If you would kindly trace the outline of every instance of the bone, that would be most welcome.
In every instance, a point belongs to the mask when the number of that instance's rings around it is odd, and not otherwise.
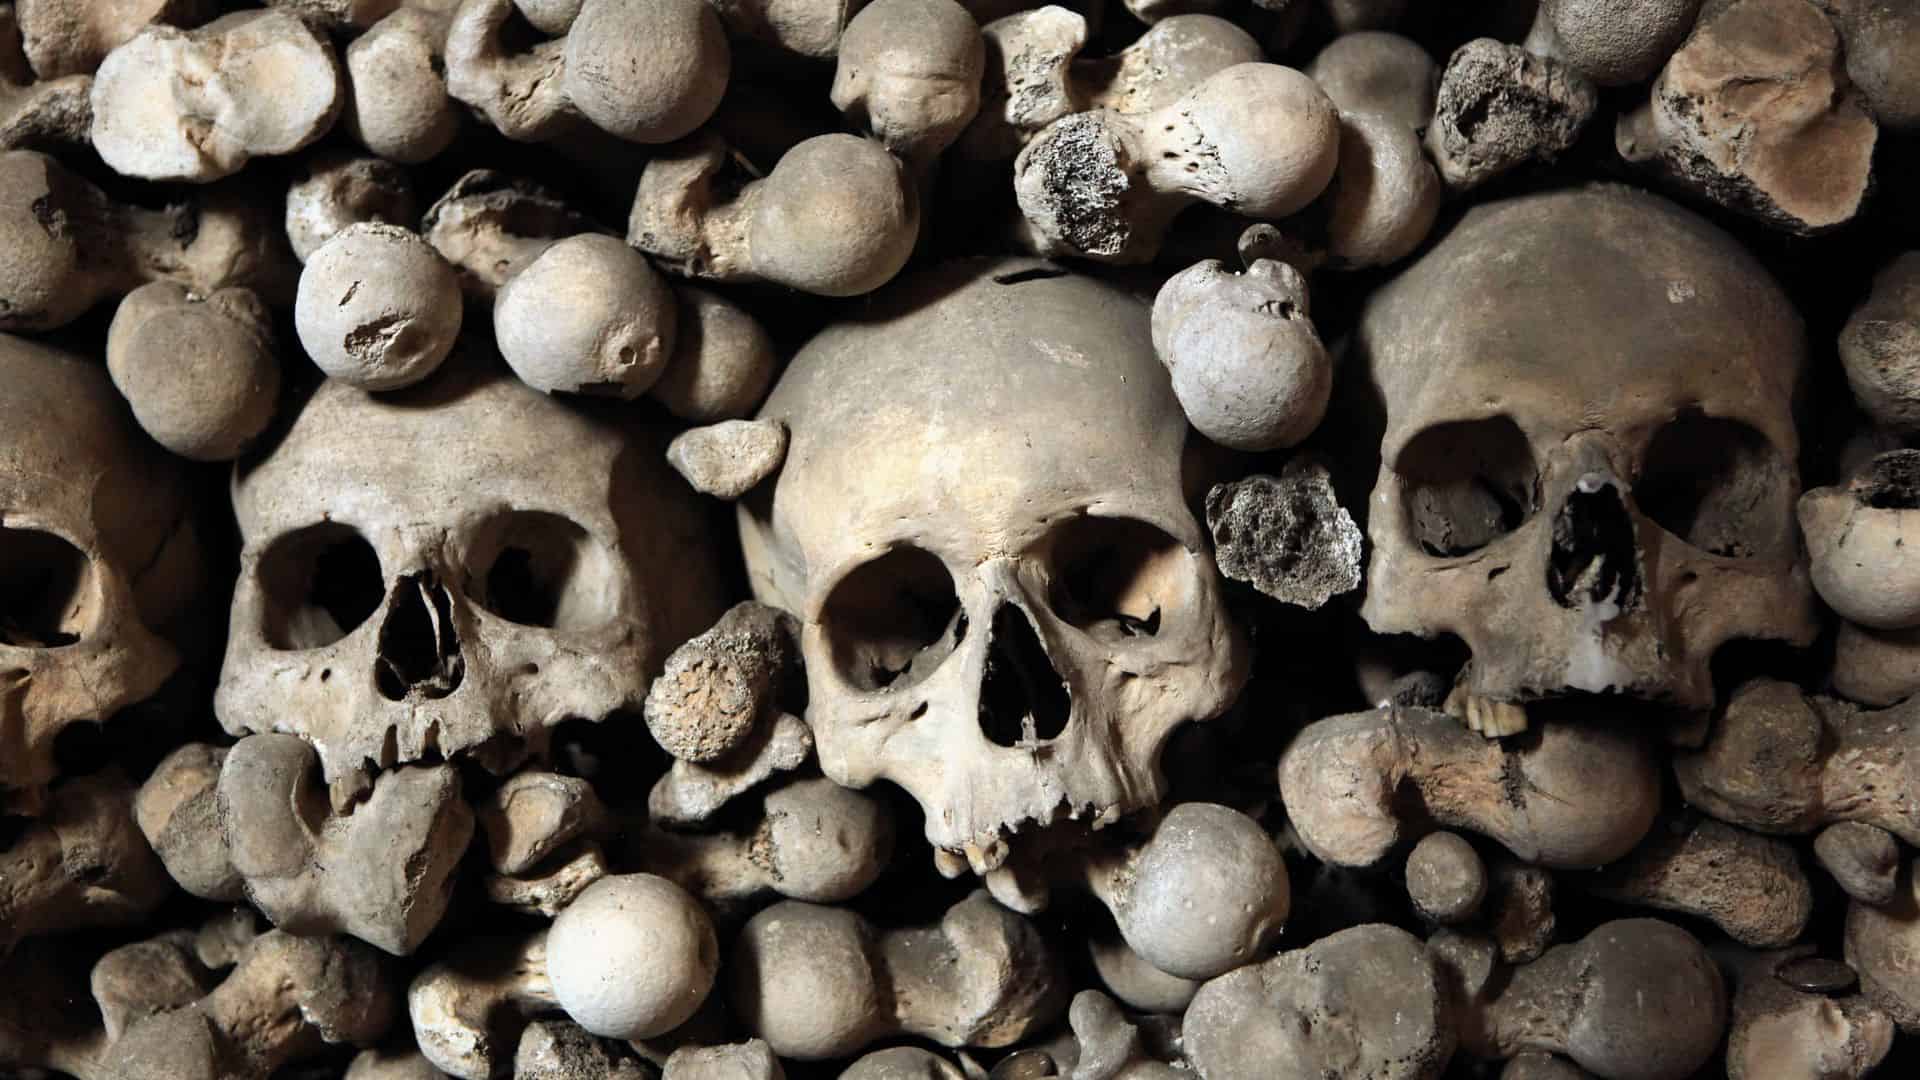
[[[330,813],[316,772],[317,754],[301,738],[284,735],[255,735],[235,744],[221,767],[218,791],[220,829],[236,873],[245,880],[247,897],[281,929],[304,935],[344,932],[395,955],[410,955],[440,921],[449,901],[456,869],[473,832],[473,813],[461,799],[458,774],[447,766],[403,768],[380,775],[364,802],[345,813]]]
[[[1781,951],[1736,954],[1722,961],[1734,986],[1726,1051],[1726,1074],[1730,1080],[1856,1080],[1873,1072],[1890,1051],[1895,1029],[1891,1017],[1860,994],[1827,995],[1791,988],[1779,973],[1795,960],[1812,954],[1809,947]]]
[[[1488,890],[1488,877],[1485,865],[1469,843],[1457,834],[1442,830],[1428,834],[1415,845],[1407,860],[1405,871],[1408,894],[1416,912],[1430,922],[1449,925],[1472,919],[1477,915]]]
[[[349,33],[366,30],[401,6],[404,0],[268,0],[268,6],[289,12],[315,28],[333,34]]]
[[[1281,602],[1312,610],[1361,585],[1361,535],[1350,514],[1339,503],[1325,464],[1305,458],[1290,460],[1279,477],[1258,475],[1210,489],[1206,502],[1207,525],[1215,546],[1214,555],[1222,574],[1231,580],[1242,581]]]
[[[1692,29],[1703,0],[1631,0],[1627,3],[1597,2],[1593,0],[1543,0],[1525,44],[1530,52],[1559,61],[1601,87],[1617,87],[1642,83],[1653,77]]]
[[[1592,1074],[1565,1059],[1546,1052],[1529,1051],[1524,1052],[1509,1060],[1503,1067],[1499,1075],[1501,1080],[1592,1080]]]
[[[507,138],[527,142],[549,141],[589,124],[623,140],[645,144],[668,143],[688,135],[708,119],[718,105],[730,73],[730,53],[719,18],[703,0],[679,0],[636,6],[613,0],[584,0],[563,37],[537,42],[524,52],[515,52],[506,31],[515,11],[514,0],[474,0],[461,5],[448,27],[445,44],[446,87],[451,96],[474,109]]]
[[[1418,940],[1400,929],[1371,923],[1330,934],[1311,944],[1226,974],[1203,984],[1186,1013],[1183,1028],[1188,1055],[1201,1075],[1220,1080],[1261,1077],[1300,1080],[1345,1072],[1396,1080],[1438,1080],[1454,1051],[1455,1037],[1439,969]]]
[[[678,418],[697,424],[748,417],[765,396],[778,370],[778,360],[770,337],[760,323],[741,306],[705,289],[685,284],[677,286],[676,352],[649,393]]]
[[[407,171],[382,158],[354,154],[341,150],[328,150],[317,153],[303,163],[302,174],[288,187],[286,203],[286,230],[294,255],[304,263],[331,238],[352,225],[364,222],[406,226],[419,217],[413,187]]]
[[[1920,522],[1920,450],[1896,450],[1876,456],[1844,486],[1816,488],[1800,497],[1799,520],[1807,542],[1813,586],[1828,606],[1851,623],[1870,630],[1897,631],[1920,628],[1920,558],[1906,552],[1905,535]]]
[[[446,1074],[437,1069],[416,1049],[409,1046],[402,1049],[370,1049],[362,1051],[352,1059],[341,1080],[444,1080]]]
[[[1486,928],[1502,960],[1508,963],[1526,963],[1538,958],[1556,941],[1557,919],[1554,907],[1556,880],[1550,871],[1508,857],[1498,857],[1489,861],[1489,892],[1483,906]]]
[[[431,965],[415,976],[407,991],[407,1010],[418,1049],[439,1071],[462,1080],[485,1080],[511,1072],[515,1053],[534,1015],[559,1008],[547,972],[547,929],[519,939],[471,938],[446,959]]]
[[[582,840],[565,848],[538,866],[517,875],[498,873],[489,874],[481,882],[482,892],[490,902],[527,914],[537,914],[551,919],[575,900],[585,889],[611,872],[604,853],[596,841]]]
[[[561,391],[632,399],[647,391],[659,378],[673,356],[678,308],[667,283],[646,258],[615,237],[586,232],[555,241],[508,278],[496,293],[493,311],[494,338],[503,357],[524,382],[546,393]]]
[[[972,15],[954,0],[871,0],[853,16],[841,38],[830,99],[834,106],[922,176],[973,120],[981,104],[981,85],[986,58],[984,42]]]
[[[496,872],[507,875],[523,875],[572,840],[604,830],[608,824],[607,810],[586,780],[527,769],[508,779],[477,808],[477,820],[485,836],[491,865]]]
[[[576,1023],[593,1034],[624,1040],[651,1038],[676,1028],[691,1018],[711,990],[720,961],[714,928],[704,909],[678,885],[655,875],[633,874],[603,878],[592,885],[555,918],[546,939],[546,968],[554,999]]]
[[[1885,1010],[1908,1036],[1920,1032],[1920,918],[1920,874],[1916,874],[1912,858],[1901,867],[1892,901],[1877,906],[1854,900],[1848,904],[1844,936],[1846,961],[1859,975],[1861,989],[1872,1003]]]
[[[1185,1072],[1153,1056],[1138,1030],[1111,999],[1095,990],[1084,990],[1075,996],[1069,1008],[1068,1018],[1077,1046],[1072,1076],[1086,1080],[1178,1080]]]
[[[1419,248],[1434,226],[1442,201],[1443,185],[1414,131],[1392,118],[1369,112],[1342,113],[1339,166],[1318,204],[1324,216],[1324,265],[1331,269],[1354,270],[1390,265],[1403,259]]]
[[[160,906],[170,892],[165,870],[136,827],[133,786],[116,770],[73,778],[56,786],[40,818],[25,828],[0,854],[0,938],[0,954],[25,938],[88,928],[136,925]]]
[[[636,862],[719,908],[739,908],[743,902],[770,893],[791,899],[824,904],[844,902],[866,891],[886,868],[894,848],[895,836],[891,817],[876,799],[816,777],[787,783],[765,796],[758,822],[742,833],[678,833],[651,828],[637,838]]]
[[[1852,702],[1870,708],[1880,708],[1897,704],[1920,692],[1920,628],[1903,631],[1877,631],[1842,622],[1835,637],[1833,669],[1830,676],[1834,692]]]
[[[1397,34],[1375,30],[1344,34],[1327,43],[1304,70],[1322,89],[1343,115],[1377,115],[1397,122],[1416,133],[1424,131],[1432,118],[1440,72],[1432,57],[1417,42]]]
[[[230,852],[219,827],[218,780],[228,752],[226,748],[191,742],[179,747],[162,760],[139,790],[134,803],[135,818],[140,829],[174,881],[188,893],[206,900],[235,901],[244,898],[245,881],[233,865]]]
[[[341,131],[384,159],[406,165],[420,164],[436,157],[452,144],[460,131],[460,113],[443,73],[448,18],[413,6],[402,6],[353,39],[342,53],[348,90],[339,123]]]
[[[204,0],[150,0],[105,4],[83,2],[79,0],[16,0],[15,6],[25,56],[37,77],[44,80],[94,72],[112,50],[152,25],[161,23],[183,28],[206,21],[216,6]]]
[[[806,139],[788,151],[765,177],[739,183],[729,179],[730,152],[719,136],[708,132],[654,156],[643,172],[628,223],[627,240],[670,272],[683,277],[720,282],[763,281],[830,298],[867,294],[895,277],[910,256],[921,226],[918,199],[905,166],[877,143],[849,135],[833,134]]]
[[[239,187],[215,187],[158,212],[111,201],[97,188],[50,157],[31,151],[0,153],[0,189],[8,193],[0,208],[0,296],[8,304],[0,314],[0,330],[45,330],[67,325],[103,299],[120,296],[146,281],[167,279],[203,296],[229,286],[253,288],[277,306],[290,296],[296,268],[278,228],[260,201]]]
[[[1533,54],[1521,47],[1480,37],[1459,47],[1448,60],[1437,93],[1432,122],[1426,130],[1425,145],[1447,186],[1456,192],[1471,190],[1528,162],[1550,163],[1572,146],[1598,106],[1597,90],[1586,77],[1555,60]]]
[[[107,369],[144,432],[172,453],[196,462],[231,461],[256,440],[273,417],[281,381],[270,311],[251,290],[228,287],[201,299],[174,282],[151,282],[126,295],[115,312],[106,345]]]
[[[839,1074],[838,1080],[963,1080],[966,1074],[945,1059],[929,1051],[915,1047],[896,1047],[867,1053],[856,1060],[843,1072]]]
[[[1325,414],[1332,387],[1332,365],[1311,319],[1306,278],[1288,264],[1259,258],[1238,274],[1216,260],[1198,263],[1169,278],[1154,298],[1153,347],[1171,375],[1174,390],[1189,420],[1200,433],[1223,446],[1246,452],[1292,447],[1312,433]]]
[[[677,1049],[668,1058],[662,1072],[661,1080],[785,1080],[785,1072],[768,1044],[762,1040],[753,1039],[737,1044],[714,1046],[693,1046]]]
[[[741,930],[732,954],[732,1003],[743,1024],[782,1057],[810,1061],[853,1055],[879,1038],[910,1034],[946,1047],[1004,1048],[1055,1021],[1066,1007],[1066,986],[1048,944],[1026,920],[1000,907],[982,890],[952,906],[935,926],[880,931],[849,911],[785,900],[756,914]]]
[[[1920,84],[1913,78],[1915,42],[1920,42],[1920,24],[1916,24],[1913,11],[1907,6],[1861,0],[1827,0],[1820,5],[1833,20],[1843,40],[1847,74],[1852,83],[1864,94],[1880,126],[1890,131],[1909,135],[1920,129]]]
[[[1173,216],[1193,203],[1208,202],[1254,218],[1281,218],[1302,209],[1326,189],[1339,159],[1340,141],[1337,109],[1312,80],[1288,67],[1254,63],[1228,67],[1192,87],[1174,103],[1134,116],[1101,109],[1073,114],[1053,122],[1022,149],[1015,163],[1015,191],[1028,225],[1032,249],[1043,255],[1073,255],[1107,263],[1139,263],[1156,255]],[[1211,147],[1210,154],[1197,155],[1195,146]]]
[[[21,51],[24,17],[17,4],[0,8],[0,90],[0,150],[26,148],[51,150],[88,145],[92,121],[91,78],[84,72],[42,76],[28,69],[29,56]],[[50,9],[56,18],[73,13],[62,11],[63,4],[40,5],[43,19]]]
[[[417,234],[397,226],[369,222],[353,224],[335,234],[310,256],[301,275],[295,307],[295,325],[304,351],[327,376],[367,391],[395,390],[421,382],[435,371],[450,353],[461,328],[462,312],[458,282],[453,269]]]
[[[676,437],[667,449],[668,460],[696,491],[718,498],[730,500],[739,499],[776,472],[784,459],[787,440],[786,427],[777,420],[729,420],[689,430]]]
[[[1755,948],[1780,948],[1799,939],[1812,915],[1814,898],[1794,847],[1785,842],[1707,819],[1688,821],[1680,819],[1656,825],[1631,855],[1588,881],[1588,888],[1597,895],[1622,902],[1698,916],[1712,922],[1739,943]]]
[[[1641,740],[1616,728],[1567,722],[1549,725],[1514,749],[1467,731],[1450,718],[1430,710],[1389,708],[1323,720],[1306,728],[1283,753],[1280,766],[1281,791],[1302,841],[1316,856],[1341,865],[1366,866],[1378,862],[1404,837],[1415,806],[1437,825],[1471,830],[1498,841],[1523,859],[1549,867],[1586,867],[1610,862],[1631,850],[1649,830],[1660,802],[1655,760]]]
[[[1672,767],[1687,801],[1722,821],[1769,833],[1806,834],[1833,822],[1856,821],[1882,828],[1910,844],[1920,842],[1920,805],[1911,797],[1917,786],[1909,774],[1916,764],[1908,751],[1916,709],[1908,704],[1884,710],[1864,710],[1838,700],[1804,696],[1793,685],[1761,678],[1738,688],[1702,751],[1676,755]]]
[[[1454,971],[1461,1052],[1483,1060],[1505,1060],[1527,1050],[1552,1050],[1599,1077],[1677,1080],[1694,1075],[1720,1045],[1727,1021],[1727,997],[1722,978],[1705,950],[1691,936],[1671,924],[1651,919],[1626,919],[1603,924],[1577,943],[1555,946],[1536,961],[1507,970]]]
[[[1847,895],[1862,903],[1879,906],[1892,902],[1896,893],[1901,851],[1893,836],[1883,829],[1859,822],[1840,822],[1823,828],[1815,837],[1813,851],[1820,864]]]
[[[657,1074],[618,1041],[600,1038],[571,1023],[561,1020],[540,1020],[530,1024],[520,1038],[514,1055],[512,1074],[516,1080],[573,1080],[586,1077],[598,1077],[607,1080],[654,1080]]]
[[[1119,937],[1089,937],[1088,942],[1089,957],[1102,984],[1111,995],[1129,1008],[1145,1012],[1177,1015],[1184,1013],[1202,982],[1168,974],[1149,962]]]
[[[1687,38],[1662,69],[1647,104],[1619,118],[1614,139],[1621,156],[1686,191],[1779,230],[1802,236],[1827,232],[1855,218],[1868,192],[1877,128],[1861,94],[1847,83],[1838,33],[1829,17],[1812,0],[1738,0],[1708,6]],[[1774,90],[1760,99],[1746,96],[1743,87],[1765,84]]]
[[[293,15],[271,9],[234,12],[187,32],[165,25],[152,26],[110,52],[100,64],[92,89],[93,119],[91,138],[95,150],[118,174],[145,179],[204,183],[234,174],[252,158],[289,154],[319,140],[334,126],[345,98],[337,59],[328,43]]]
[[[472,298],[493,301],[497,290],[555,241],[596,228],[591,221],[540,185],[487,168],[466,172],[423,216],[420,233],[443,258],[457,269],[463,293]]]
[[[752,729],[744,743],[708,765],[677,759],[649,791],[648,812],[653,820],[671,828],[696,827],[712,818],[733,801],[776,776],[799,769],[813,759],[814,740],[804,721],[790,714],[782,713]]]
[[[836,55],[849,22],[862,8],[862,2],[842,0],[707,0],[717,12],[731,37],[748,39],[770,47],[779,56],[803,61],[831,59]]]
[[[749,601],[733,606],[713,627],[676,649],[668,658],[663,674],[650,685],[644,716],[654,740],[679,760],[697,764],[713,763],[747,743],[756,728],[771,722],[774,697],[797,672],[799,624],[792,616],[772,607]]]

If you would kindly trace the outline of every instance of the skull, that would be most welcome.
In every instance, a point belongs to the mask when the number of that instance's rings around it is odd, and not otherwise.
[[[800,615],[809,693],[807,712],[825,774],[850,787],[888,778],[922,804],[929,841],[986,873],[1005,859],[1009,834],[1074,818],[1102,825],[1161,799],[1160,748],[1177,725],[1214,716],[1230,704],[1246,677],[1245,646],[1222,606],[1217,579],[1181,485],[1186,422],[1150,344],[1147,304],[1130,294],[1037,262],[971,260],[951,264],[894,287],[858,319],[824,330],[793,361],[761,413],[786,423],[792,438],[778,483],[740,505],[743,546],[756,596]]]
[[[458,352],[441,375],[407,391],[374,395],[329,380],[306,402],[277,444],[236,468],[232,497],[244,545],[216,711],[230,733],[284,731],[314,745],[330,783],[404,762],[465,754],[497,771],[544,752],[548,730],[562,720],[639,707],[668,650],[712,621],[721,608],[710,533],[686,486],[666,469],[659,445],[632,420],[590,403],[560,403]]]
[[[35,814],[55,776],[54,743],[61,730],[80,720],[101,721],[157,691],[180,664],[178,651],[158,634],[184,613],[203,569],[182,471],[174,460],[145,440],[101,367],[44,346],[0,334],[0,498],[0,812]]]
[[[1625,188],[1596,186],[1511,199],[1474,209],[1439,245],[1367,303],[1355,350],[1384,406],[1386,424],[1368,528],[1374,549],[1362,614],[1377,633],[1457,634],[1473,653],[1467,691],[1493,701],[1518,702],[1578,692],[1612,692],[1697,710],[1713,704],[1709,662],[1721,643],[1738,638],[1809,642],[1816,628],[1793,512],[1799,489],[1792,402],[1805,354],[1801,323],[1774,281],[1728,235],[1659,198]]]

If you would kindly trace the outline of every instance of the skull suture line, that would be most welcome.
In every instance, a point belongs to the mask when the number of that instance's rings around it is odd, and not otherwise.
[[[929,841],[987,871],[1004,859],[1009,834],[1069,817],[1103,824],[1161,799],[1160,749],[1177,725],[1214,716],[1230,704],[1245,679],[1246,649],[1220,602],[1218,580],[1181,487],[1186,421],[1150,345],[1147,304],[1124,292],[1031,260],[958,262],[892,287],[862,319],[828,328],[798,354],[761,412],[788,425],[792,440],[777,484],[740,505],[743,544],[756,596],[800,615],[809,686],[808,714],[825,773],[850,787],[891,779],[921,802]]]
[[[174,646],[157,634],[183,613],[203,570],[183,475],[176,462],[145,439],[100,366],[21,338],[0,334],[0,472],[0,812],[35,814],[55,776],[54,742],[75,721],[99,722],[155,693],[181,660]]]
[[[561,403],[456,353],[443,374],[403,392],[373,395],[330,380],[316,391],[275,446],[236,469],[232,498],[244,545],[216,711],[228,731],[296,733],[316,746],[329,782],[433,755],[467,755],[501,770],[543,750],[548,729],[563,720],[638,707],[669,649],[712,622],[721,609],[710,531],[683,482],[667,469],[657,444],[633,422],[594,403]]]
[[[1736,638],[1809,642],[1816,628],[1793,513],[1799,487],[1792,401],[1804,357],[1803,328],[1784,294],[1756,261],[1716,227],[1656,197],[1623,188],[1597,186],[1485,204],[1469,213],[1444,241],[1369,301],[1353,350],[1384,404],[1386,427],[1368,526],[1374,549],[1362,614],[1377,633],[1457,634],[1473,653],[1468,692],[1491,701],[1517,702],[1577,692],[1613,692],[1698,709],[1713,704],[1709,662],[1721,644]]]

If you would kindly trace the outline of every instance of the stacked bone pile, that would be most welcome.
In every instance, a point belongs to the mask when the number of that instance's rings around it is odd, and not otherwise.
[[[0,1077],[93,1080],[778,1080],[1548,1080],[1832,1080],[1920,1075],[1920,11],[1914,0],[77,0],[73,0],[0,2]]]

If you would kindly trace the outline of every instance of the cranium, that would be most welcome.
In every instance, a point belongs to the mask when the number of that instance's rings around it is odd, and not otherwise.
[[[1804,358],[1803,328],[1786,297],[1756,261],[1716,227],[1653,196],[1618,187],[1596,186],[1498,201],[1471,211],[1444,241],[1368,302],[1355,349],[1384,406],[1386,426],[1368,526],[1374,549],[1362,614],[1378,633],[1457,634],[1473,652],[1468,692],[1491,701],[1515,702],[1576,692],[1612,692],[1696,709],[1713,703],[1708,661],[1731,638],[1809,641],[1816,627],[1793,515],[1799,487],[1792,401]]]
[[[232,498],[244,545],[216,711],[229,732],[291,732],[314,744],[330,783],[401,762],[467,753],[496,770],[543,751],[548,729],[568,717],[601,718],[615,709],[638,708],[667,651],[720,613],[710,537],[688,491],[637,423],[586,403],[562,403],[456,351],[448,370],[415,388],[376,396],[329,380],[306,402],[280,441],[236,469]]]
[[[61,731],[78,720],[100,721],[156,692],[181,661],[175,647],[156,633],[177,618],[195,593],[202,566],[183,475],[176,463],[141,435],[102,367],[38,344],[0,334],[0,500],[0,813],[35,813],[55,772],[53,745]]]
[[[894,288],[861,318],[826,329],[798,354],[761,413],[786,423],[792,436],[779,482],[740,506],[743,545],[755,594],[800,616],[809,687],[808,715],[824,772],[849,787],[891,779],[923,805],[929,841],[986,872],[1004,860],[1009,834],[1069,818],[1100,825],[1160,800],[1160,747],[1178,724],[1212,717],[1230,704],[1245,678],[1245,646],[1222,607],[1217,579],[1181,487],[1186,422],[1149,342],[1148,307],[1140,298],[1034,261],[959,261]]]

